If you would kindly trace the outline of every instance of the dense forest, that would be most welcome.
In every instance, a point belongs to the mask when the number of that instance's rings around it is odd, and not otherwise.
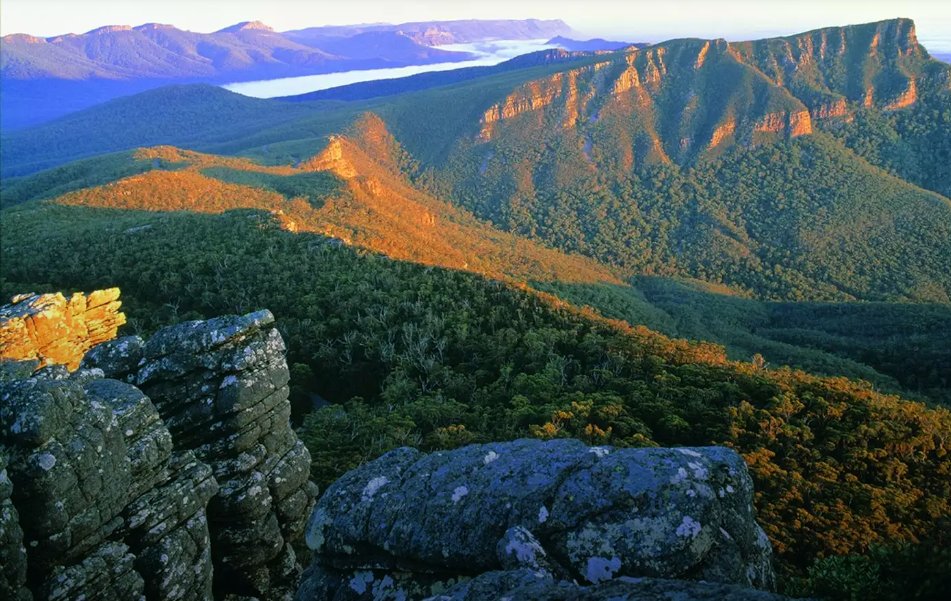
[[[536,283],[535,287],[549,292],[576,305],[593,307],[606,316],[645,326],[671,336],[716,342],[724,345],[730,358],[745,361],[758,354],[770,366],[794,366],[814,374],[837,375],[869,381],[879,389],[930,402],[951,404],[951,351],[946,342],[951,336],[951,307],[944,304],[771,302],[741,297],[727,289],[696,280],[680,280],[655,276],[636,276],[629,287],[595,284]]]
[[[729,360],[721,346],[673,340],[652,331],[572,308],[558,299],[470,274],[404,263],[328,243],[325,237],[284,232],[260,211],[234,211],[219,215],[147,213],[46,205],[4,210],[2,293],[122,287],[129,333],[147,333],[166,323],[266,307],[274,311],[288,346],[300,430],[314,456],[313,477],[323,486],[355,465],[401,444],[436,450],[478,441],[568,436],[594,443],[624,446],[729,444],[744,453],[756,481],[758,516],[772,539],[790,586],[820,586],[827,557],[912,553],[899,544],[924,543],[936,534],[935,523],[949,513],[951,413],[876,392],[865,384]],[[935,570],[944,557],[936,554],[918,568]]]
[[[59,204],[110,208],[218,212],[236,208],[262,208],[278,215],[285,230],[327,233],[349,243],[397,258],[524,282],[581,306],[589,305],[603,314],[674,336],[724,343],[731,359],[747,359],[758,353],[771,365],[790,365],[818,374],[841,375],[870,381],[881,389],[924,400],[948,402],[950,360],[944,342],[951,331],[951,310],[944,304],[854,303],[815,304],[764,302],[737,296],[735,289],[694,280],[682,286],[665,277],[637,276],[623,283],[620,267],[612,271],[590,260],[557,252],[499,231],[412,185],[401,172],[412,169],[412,161],[377,118],[364,117],[353,140],[340,138],[331,149],[298,166],[264,166],[245,159],[157,147],[82,161],[20,180],[5,188],[0,198],[10,205],[29,199],[53,198]],[[808,220],[806,209],[782,223],[757,227],[785,232],[784,226]],[[111,173],[120,177],[111,184],[82,186],[86,182],[99,183]],[[746,176],[724,169],[722,178]],[[753,219],[762,219],[750,208],[741,208]],[[654,215],[651,224],[663,228],[664,221]],[[760,272],[760,281],[767,281],[774,273]],[[739,182],[735,189],[757,192]],[[673,264],[661,269],[678,273]]]
[[[731,153],[720,159],[687,170],[672,166],[648,166],[614,183],[600,182],[603,172],[563,176],[570,184],[533,182],[530,194],[504,191],[513,186],[506,171],[494,185],[491,173],[461,182],[454,188],[456,197],[475,212],[503,227],[562,249],[582,253],[632,272],[690,276],[774,300],[907,300],[948,302],[951,285],[946,259],[951,253],[951,200],[922,191],[865,163],[833,140],[820,134],[790,143]],[[570,169],[570,162],[559,157],[557,169]],[[499,199],[498,204],[486,204],[487,199]]]

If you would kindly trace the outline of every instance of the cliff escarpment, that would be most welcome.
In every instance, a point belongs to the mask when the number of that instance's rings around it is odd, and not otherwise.
[[[639,161],[689,163],[735,145],[746,147],[811,134],[819,121],[853,119],[857,110],[874,109],[889,112],[915,106],[922,96],[948,92],[947,67],[930,59],[917,40],[914,23],[906,18],[852,26],[828,28],[788,37],[744,42],[691,39],[674,40],[643,48],[633,48],[592,58],[585,64],[525,82],[483,111],[475,141],[509,147],[535,128],[550,139],[557,136],[577,137],[594,164],[605,168],[604,159],[627,151],[631,156],[620,166],[626,169]],[[600,135],[602,129],[613,132],[612,136]]]
[[[897,19],[867,24],[821,29],[792,36],[731,44],[737,56],[758,69],[777,85],[787,89],[807,105],[814,116],[830,116],[829,106],[840,106],[843,100],[856,106],[895,110],[911,106],[917,101],[919,81],[926,86],[929,79],[926,67],[927,53],[917,40],[914,22],[909,19]]]
[[[295,591],[300,568],[291,543],[300,537],[316,493],[309,479],[310,455],[290,427],[286,364],[283,343],[268,311],[187,323],[160,330],[148,342],[134,336],[112,340],[91,348],[75,372],[56,364],[38,369],[41,360],[4,361],[0,389],[0,442],[5,470],[0,471],[0,557],[4,558],[0,593],[10,599],[210,599],[233,595],[263,599],[286,599]]]
[[[813,133],[808,107],[740,59],[725,40],[677,40],[642,49],[633,48],[605,56],[602,60],[525,83],[482,114],[478,141],[484,143],[498,139],[498,145],[511,145],[514,136],[524,136],[524,128],[550,130],[552,134],[585,135],[598,152],[589,155],[597,165],[601,156],[622,154],[622,144],[636,155],[628,161],[688,162],[727,142],[758,145],[777,136],[781,139]]]

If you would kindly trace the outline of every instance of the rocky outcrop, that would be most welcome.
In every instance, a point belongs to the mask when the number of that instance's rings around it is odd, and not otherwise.
[[[345,475],[328,489],[313,512],[305,539],[316,556],[298,594],[298,601],[390,598],[423,599],[464,581],[472,582],[447,593],[449,599],[498,598],[519,590],[518,598],[539,598],[524,592],[540,585],[555,598],[607,598],[632,583],[604,585],[622,578],[695,579],[744,587],[771,588],[771,545],[752,515],[752,484],[744,462],[735,452],[724,448],[642,449],[590,448],[575,440],[523,440],[482,445],[426,455],[409,448],[398,449]],[[527,580],[518,571],[543,572],[545,583]],[[472,590],[491,590],[491,596],[473,596]],[[704,598],[701,585],[693,584],[697,597]]]
[[[22,294],[13,298],[11,304],[0,307],[0,359],[12,359],[16,360],[39,359],[41,365],[62,364],[72,369],[76,368],[86,351],[97,344],[115,337],[119,327],[125,323],[125,316],[120,311],[119,290],[114,288],[94,292],[86,296],[81,293],[73,294],[68,300],[59,292],[52,294]]]
[[[712,133],[707,148],[712,149],[718,146],[727,138],[735,134],[736,128],[736,121],[731,118],[717,126]]]
[[[61,366],[46,367],[30,377],[0,384],[0,442],[8,453],[13,505],[19,514],[10,532],[20,528],[27,553],[9,566],[28,576],[24,582],[39,599],[134,599],[146,594],[155,599],[205,599],[212,591],[205,506],[218,487],[208,466],[197,463],[191,453],[173,453],[171,437],[150,400],[130,384],[102,379],[101,373],[80,370],[71,375]]]
[[[194,599],[227,598],[288,599],[295,590],[300,568],[291,545],[302,534],[316,491],[308,481],[310,457],[289,425],[288,376],[283,344],[267,311],[182,324],[159,331],[147,342],[135,337],[115,339],[90,350],[74,373],[59,365],[37,369],[39,361],[2,364],[0,390],[0,459],[9,463],[5,472],[0,467],[0,597],[12,598],[71,599]]]
[[[753,131],[759,133],[777,133],[784,134],[791,138],[802,136],[812,133],[812,125],[810,115],[808,111],[804,110],[803,111],[770,113],[765,115],[757,120],[754,125]]]
[[[557,73],[549,77],[527,83],[508,96],[500,103],[494,105],[485,111],[481,120],[482,128],[479,139],[486,141],[492,138],[493,124],[506,119],[510,119],[527,112],[536,111],[551,104],[558,97],[566,93],[576,93],[576,89],[571,87],[575,80],[570,80],[568,88],[565,84],[565,74]]]
[[[915,79],[908,79],[904,91],[899,94],[892,99],[884,103],[883,109],[887,110],[898,110],[912,105],[918,100],[917,85]]]
[[[671,600],[684,601],[782,601],[786,597],[759,590],[728,584],[695,581],[621,577],[595,585],[585,586],[573,582],[557,581],[550,573],[522,568],[518,570],[490,572],[455,586],[443,593],[432,596],[428,601],[481,601],[487,599],[524,599],[551,601],[646,601]]]
[[[813,120],[822,120],[845,117],[846,118],[850,117],[848,103],[844,97],[840,97],[836,99],[818,103],[810,110],[810,114]]]
[[[106,376],[133,382],[151,399],[171,433],[176,450],[192,450],[199,459],[210,465],[221,488],[207,507],[214,562],[216,592],[275,599],[291,596],[301,571],[291,544],[303,531],[316,491],[309,482],[310,455],[290,426],[289,375],[284,355],[285,347],[269,312],[264,311],[240,317],[217,318],[203,322],[188,322],[159,331],[147,343],[136,337],[122,338],[99,346],[84,359],[83,366],[102,369]]]

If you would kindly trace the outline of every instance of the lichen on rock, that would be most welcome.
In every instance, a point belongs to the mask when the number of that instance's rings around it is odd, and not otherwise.
[[[697,579],[763,589],[772,588],[771,549],[752,513],[752,482],[741,456],[726,448],[638,449],[590,448],[575,440],[520,440],[508,443],[491,443],[424,455],[410,448],[398,449],[352,471],[330,486],[318,503],[308,527],[307,542],[316,555],[297,599],[374,599],[345,585],[356,576],[380,586],[385,578],[394,596],[420,599],[487,572],[526,569],[550,574],[557,582],[576,581],[586,586],[627,578]]]

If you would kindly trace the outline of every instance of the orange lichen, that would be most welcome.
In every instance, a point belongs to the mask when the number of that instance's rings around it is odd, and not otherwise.
[[[41,365],[61,364],[72,370],[77,369],[84,354],[95,345],[115,338],[118,328],[126,322],[125,315],[119,311],[121,303],[118,299],[120,292],[118,288],[91,292],[88,296],[76,292],[67,300],[61,293],[34,295],[18,295],[0,314],[0,358],[18,360],[38,359]]]

